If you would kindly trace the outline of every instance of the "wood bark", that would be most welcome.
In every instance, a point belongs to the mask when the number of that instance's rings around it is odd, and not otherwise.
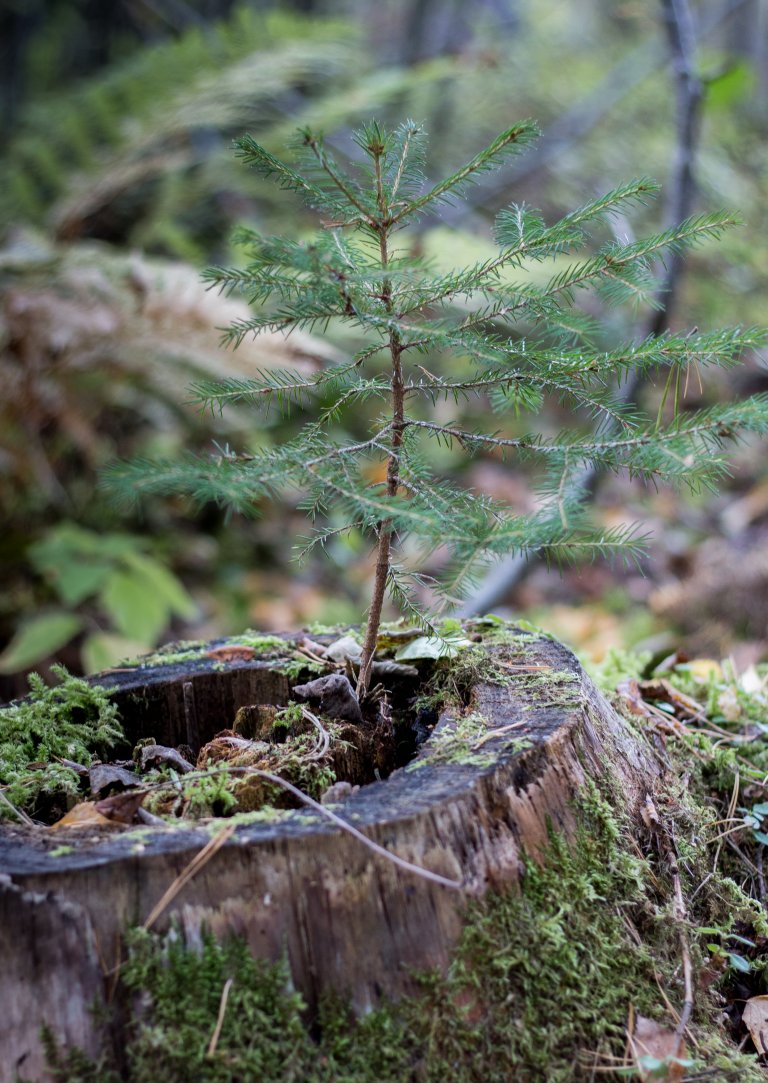
[[[153,928],[163,930],[175,921],[189,944],[197,943],[203,931],[244,936],[255,955],[273,960],[286,953],[294,981],[311,1005],[327,989],[339,991],[362,1014],[381,999],[416,992],[413,971],[445,967],[461,930],[467,900],[492,890],[515,889],[525,854],[537,857],[551,828],[571,833],[578,815],[574,801],[587,780],[599,782],[633,815],[643,800],[658,769],[648,747],[597,691],[572,654],[556,642],[543,638],[530,640],[524,664],[576,675],[567,703],[546,684],[512,676],[512,683],[478,680],[470,690],[465,708],[447,708],[416,758],[427,762],[365,786],[335,809],[371,839],[409,861],[463,882],[463,890],[450,890],[400,869],[315,813],[285,812],[279,821],[240,826],[163,911]],[[82,841],[7,827],[0,829],[0,940],[3,962],[0,996],[0,1080],[46,1078],[38,1031],[45,1022],[62,1041],[95,1052],[101,1042],[120,1041],[119,1029],[100,1029],[88,1012],[92,1002],[103,1003],[127,927],[143,923],[167,890],[212,837],[209,829],[193,826],[89,832]],[[266,661],[206,661],[110,675],[100,683],[112,683],[130,739],[146,734],[165,744],[188,743],[196,750],[248,703],[287,703],[291,683]],[[493,735],[481,741],[487,762],[435,762],[435,748],[464,712],[483,717],[480,726]],[[76,847],[69,855],[51,856],[51,848],[66,841]],[[503,663],[505,647],[489,648]]]

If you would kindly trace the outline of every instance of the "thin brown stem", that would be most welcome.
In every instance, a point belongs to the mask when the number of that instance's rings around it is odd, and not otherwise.
[[[391,569],[392,520],[382,519],[378,525],[378,546],[373,589],[362,653],[357,689],[358,698],[362,699],[367,693],[385,595]],[[392,403],[392,420],[390,450],[387,466],[386,491],[389,498],[396,497],[399,484],[400,460],[399,452],[405,428],[404,404],[405,394],[401,358],[403,347],[398,330],[390,328],[388,342],[392,365],[391,387]],[[388,223],[388,211],[381,175],[381,159],[378,155],[375,162],[378,207],[380,216],[378,227],[381,267],[385,270],[389,264],[388,234],[391,227]],[[382,298],[388,314],[394,314],[391,279],[385,278],[382,288]]]

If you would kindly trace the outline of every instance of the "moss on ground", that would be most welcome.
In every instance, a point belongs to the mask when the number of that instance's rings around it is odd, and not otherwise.
[[[107,690],[72,676],[62,666],[53,666],[53,671],[61,683],[50,689],[36,673],[29,676],[30,697],[0,710],[0,788],[6,799],[0,802],[0,818],[14,816],[13,807],[35,813],[39,801],[58,800],[62,812],[66,809],[67,800],[75,797],[80,786],[79,774],[66,761],[88,767],[95,756],[100,756],[124,742],[123,732]]]

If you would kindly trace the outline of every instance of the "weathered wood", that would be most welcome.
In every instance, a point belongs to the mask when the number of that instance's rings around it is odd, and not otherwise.
[[[92,1008],[103,1007],[105,1001],[103,974],[87,909],[52,892],[40,893],[22,889],[6,874],[0,874],[0,1079],[13,1083],[19,1078],[34,1080],[45,1078],[45,1059],[40,1038],[40,1028],[48,1024],[63,1046],[77,1046],[93,1058],[101,1051],[102,1037],[91,1013]]]
[[[575,822],[574,798],[587,780],[602,779],[630,812],[639,807],[656,772],[655,761],[643,741],[600,696],[569,650],[543,637],[527,645],[525,662],[547,673],[567,671],[578,678],[572,685],[559,685],[555,702],[546,681],[537,688],[510,669],[511,683],[475,682],[465,710],[447,710],[413,766],[360,789],[335,810],[376,842],[412,862],[464,883],[463,891],[446,889],[394,866],[321,817],[305,811],[286,811],[278,821],[241,826],[180,892],[155,924],[159,930],[176,921],[192,944],[206,927],[221,937],[232,931],[245,937],[255,955],[273,959],[286,952],[294,981],[311,1004],[323,990],[334,989],[349,997],[355,1010],[363,1013],[380,998],[415,991],[412,971],[445,966],[461,929],[462,911],[470,897],[515,885],[524,852],[535,856],[545,843],[549,826],[571,833]],[[83,918],[81,936],[96,945],[105,970],[115,965],[122,930],[144,921],[174,880],[211,839],[210,831],[196,825],[94,835],[67,856],[51,858],[46,841],[22,839],[19,831],[0,833],[0,866],[24,897],[43,896]],[[291,683],[264,662],[236,661],[223,667],[201,662],[136,675],[118,674],[111,677],[130,737],[149,734],[161,743],[201,742],[231,723],[238,708],[251,703],[287,703]],[[31,1002],[23,1022],[8,1012],[15,984],[4,979],[0,991],[0,1048],[11,1042],[16,1055],[39,1064],[38,1027],[44,1020],[66,1041],[75,1040],[66,1018],[79,1002],[79,1020],[83,1019],[83,987],[76,985],[61,1006],[47,1004],[45,1016]],[[456,744],[454,762],[434,762],[447,732],[470,713],[480,733],[472,748]],[[64,946],[41,965],[46,981],[63,980],[74,960]],[[13,957],[11,972],[20,975],[35,944],[21,936],[5,945]],[[79,1043],[91,1048],[99,1036],[79,1025]],[[7,1059],[0,1080],[12,1079]],[[504,646],[491,649],[504,662]]]

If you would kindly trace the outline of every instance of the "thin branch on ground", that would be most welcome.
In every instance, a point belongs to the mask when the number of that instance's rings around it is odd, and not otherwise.
[[[667,839],[668,852],[667,858],[674,885],[674,914],[677,925],[683,967],[684,989],[684,1001],[675,1033],[678,1043],[676,1055],[680,1056],[685,1033],[694,1008],[694,995],[693,972],[687,931],[688,917],[677,859],[671,844]]]
[[[29,817],[27,813],[13,805],[11,802],[0,789],[0,801],[23,823],[29,827],[36,828],[41,826]]]
[[[740,786],[740,776],[737,771],[734,778],[734,783],[732,793],[727,812],[727,817],[732,818],[736,809],[738,802]],[[721,838],[718,842],[718,844],[713,863],[712,872],[716,872],[724,840]]]
[[[144,929],[150,929],[167,907],[180,892],[187,883],[196,876],[222,846],[231,838],[235,831],[237,824],[231,823],[226,825],[214,836],[210,839],[173,881],[143,923]]]

